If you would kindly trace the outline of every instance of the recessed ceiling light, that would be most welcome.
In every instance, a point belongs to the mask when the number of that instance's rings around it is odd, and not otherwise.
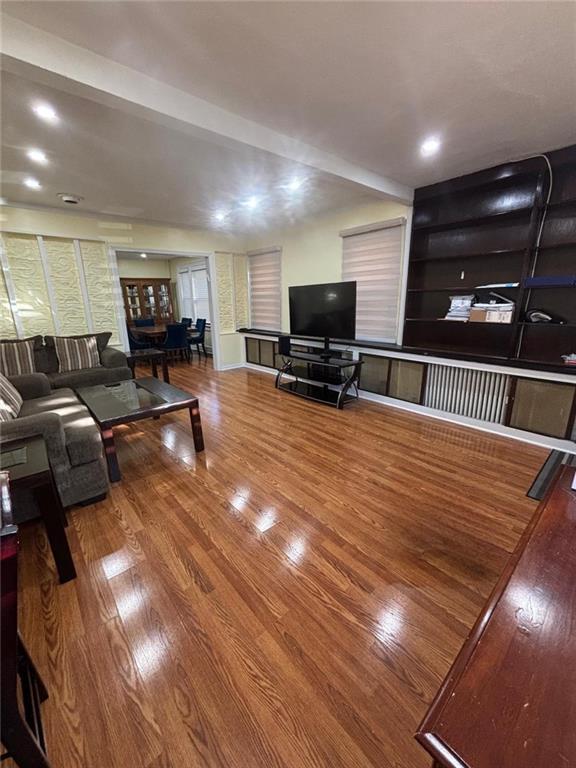
[[[41,185],[39,181],[33,177],[29,177],[24,180],[25,187],[26,186],[31,189],[37,190],[41,189]]]
[[[46,103],[37,103],[32,108],[35,114],[41,119],[47,122],[51,123],[55,123],[59,122],[59,117],[55,109],[50,105]]]
[[[259,198],[255,196],[252,196],[245,201],[244,201],[243,205],[247,208],[251,210],[253,210],[257,208],[259,204]]]
[[[439,138],[432,136],[423,141],[420,147],[420,153],[422,157],[430,157],[435,155],[439,151],[441,146],[441,142]]]
[[[225,220],[227,214],[223,211],[218,211],[214,213],[214,219],[219,222],[221,222]]]
[[[141,258],[145,259],[147,258],[147,254],[145,253],[141,253],[140,256]]]
[[[304,180],[300,178],[293,178],[287,185],[287,189],[291,191],[296,191],[301,188],[304,182]]]
[[[47,165],[49,161],[46,155],[42,150],[36,149],[31,149],[27,151],[27,157],[34,162],[43,165]]]

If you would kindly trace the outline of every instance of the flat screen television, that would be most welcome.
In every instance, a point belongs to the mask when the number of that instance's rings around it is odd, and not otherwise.
[[[356,281],[343,282],[302,286],[293,286],[289,288],[290,326],[292,335],[320,337],[326,339],[334,339],[351,340],[355,339],[356,311]]]

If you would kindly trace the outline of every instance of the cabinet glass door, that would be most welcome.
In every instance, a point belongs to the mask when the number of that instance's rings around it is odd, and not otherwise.
[[[139,289],[138,283],[129,283],[124,285],[125,295],[125,303],[129,321],[132,321],[138,319],[142,316]]]
[[[144,317],[149,317],[156,318],[156,298],[153,284],[143,284],[142,286],[144,307],[143,305],[143,313]]]
[[[170,320],[172,313],[170,293],[169,285],[165,283],[160,283],[157,287],[158,313],[159,318],[164,322]]]

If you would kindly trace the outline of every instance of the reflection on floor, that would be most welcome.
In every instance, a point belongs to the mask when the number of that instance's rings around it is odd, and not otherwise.
[[[200,396],[206,453],[196,457],[186,411],[116,429],[122,479],[104,502],[72,512],[69,533],[78,571],[78,579],[59,587],[41,526],[23,528],[21,560],[21,631],[52,693],[44,708],[51,759],[55,768],[155,768],[228,767],[423,768],[431,763],[412,738],[416,727],[536,505],[524,495],[547,454],[542,449],[362,401],[340,412],[274,391],[272,376],[242,370],[215,373],[208,361],[172,368],[171,382]]]

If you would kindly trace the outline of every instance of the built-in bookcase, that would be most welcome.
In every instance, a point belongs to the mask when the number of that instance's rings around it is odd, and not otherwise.
[[[544,159],[536,158],[483,171],[416,191],[407,291],[404,342],[406,346],[429,351],[449,351],[457,355],[562,365],[561,355],[576,352],[576,146],[549,153],[553,173],[552,192],[549,202],[550,175]],[[515,302],[516,308],[512,324],[465,323],[443,320],[450,304],[450,296],[479,292],[478,285],[518,282],[517,288],[494,288],[497,292]],[[560,287],[527,287],[525,280],[534,277],[573,276],[572,285]],[[565,324],[530,324],[526,322],[526,311],[537,308],[543,309],[565,320]],[[541,226],[542,232],[539,249],[537,243]]]

